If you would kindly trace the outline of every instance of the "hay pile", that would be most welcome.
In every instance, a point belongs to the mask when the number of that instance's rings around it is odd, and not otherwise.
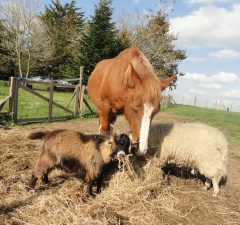
[[[125,160],[118,164],[119,169],[113,168],[105,178],[102,193],[86,199],[85,192],[85,186],[84,182],[73,175],[65,173],[59,170],[54,170],[49,177],[50,183],[47,185],[39,184],[35,190],[29,190],[27,184],[30,177],[30,172],[21,175],[13,174],[3,181],[0,182],[0,194],[4,197],[0,204],[0,209],[2,212],[0,215],[1,224],[32,224],[36,225],[63,224],[160,224],[162,220],[161,214],[168,212],[175,214],[180,214],[176,207],[178,200],[172,195],[171,190],[173,187],[168,186],[162,175],[162,171],[153,160],[139,159],[133,156],[129,156]],[[9,158],[12,153],[8,152]]]
[[[229,162],[227,184],[221,188],[219,197],[212,198],[212,188],[208,191],[202,190],[203,184],[200,179],[185,179],[170,175],[164,178],[157,162],[153,158],[150,151],[143,157],[129,156],[126,160],[110,170],[106,175],[102,189],[102,193],[88,199],[84,196],[86,185],[74,175],[65,173],[60,170],[55,170],[50,173],[48,185],[38,184],[35,190],[29,190],[28,185],[34,165],[39,154],[39,148],[40,142],[26,139],[29,133],[41,130],[65,129],[63,128],[74,129],[88,133],[94,133],[98,122],[94,120],[84,122],[47,124],[35,125],[8,129],[0,126],[0,225],[47,225],[90,224],[157,225],[179,225],[196,224],[200,225],[213,224],[240,224],[240,181],[239,176],[240,170],[239,161],[230,157]],[[239,152],[238,145],[235,150]]]

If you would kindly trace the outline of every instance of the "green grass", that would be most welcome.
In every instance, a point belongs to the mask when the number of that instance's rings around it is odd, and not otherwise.
[[[34,118],[47,117],[49,108],[47,102],[28,92],[23,90],[20,87],[19,91],[18,110],[18,119],[25,118]],[[70,100],[72,96],[73,92],[64,92],[54,91],[53,97],[53,101],[65,107],[66,107]],[[4,112],[8,112],[8,101],[7,101],[0,113],[0,124],[6,124],[7,122],[11,122],[9,118],[8,121]],[[52,114],[54,116],[68,116],[72,117],[70,114],[59,108],[53,105]],[[40,94],[46,97],[49,97],[49,93],[46,89],[47,86],[34,86],[34,91],[36,91]],[[9,95],[9,86],[0,86],[0,99],[3,99]],[[82,117],[96,117],[96,114],[92,114],[83,103],[83,108]],[[73,111],[75,102],[75,96],[67,108]],[[87,98],[86,98],[92,110],[95,110],[93,103]]]
[[[240,146],[240,113],[223,111],[219,110],[203,108],[191,106],[181,105],[171,105],[171,106],[165,109],[161,109],[162,112],[166,112],[182,116],[184,116],[184,118],[180,120],[183,122],[200,122],[208,124],[218,128],[226,135],[228,139],[230,144],[236,146]]]

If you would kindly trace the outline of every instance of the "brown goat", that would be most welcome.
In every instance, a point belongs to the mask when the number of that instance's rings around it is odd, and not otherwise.
[[[130,144],[130,140],[127,134],[113,135],[87,135],[80,132],[67,130],[55,130],[56,131],[30,133],[29,137],[31,139],[43,139],[43,144],[42,151],[33,170],[32,177],[29,184],[31,188],[35,188],[37,179],[42,179],[43,182],[48,183],[48,173],[56,167],[70,173],[77,173],[87,184],[87,193],[92,195],[92,185],[94,180],[97,179],[97,193],[101,192],[100,191],[104,166],[106,165],[116,157],[125,157],[129,150]]]

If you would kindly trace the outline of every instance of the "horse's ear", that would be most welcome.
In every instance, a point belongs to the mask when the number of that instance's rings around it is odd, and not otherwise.
[[[160,83],[161,91],[165,90],[176,77],[176,75],[174,75],[166,79],[162,80],[160,80]]]

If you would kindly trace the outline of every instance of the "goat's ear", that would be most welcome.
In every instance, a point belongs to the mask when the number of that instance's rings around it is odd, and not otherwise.
[[[111,140],[108,140],[103,143],[104,145],[104,146],[108,147],[112,145],[113,145],[114,141],[110,139]]]
[[[113,135],[113,133],[117,135],[120,135],[121,133],[120,129],[119,129],[113,126],[115,125],[111,124],[110,125],[110,135]]]
[[[132,130],[128,129],[124,131],[125,134],[129,136],[132,132],[135,132],[135,130]]]

